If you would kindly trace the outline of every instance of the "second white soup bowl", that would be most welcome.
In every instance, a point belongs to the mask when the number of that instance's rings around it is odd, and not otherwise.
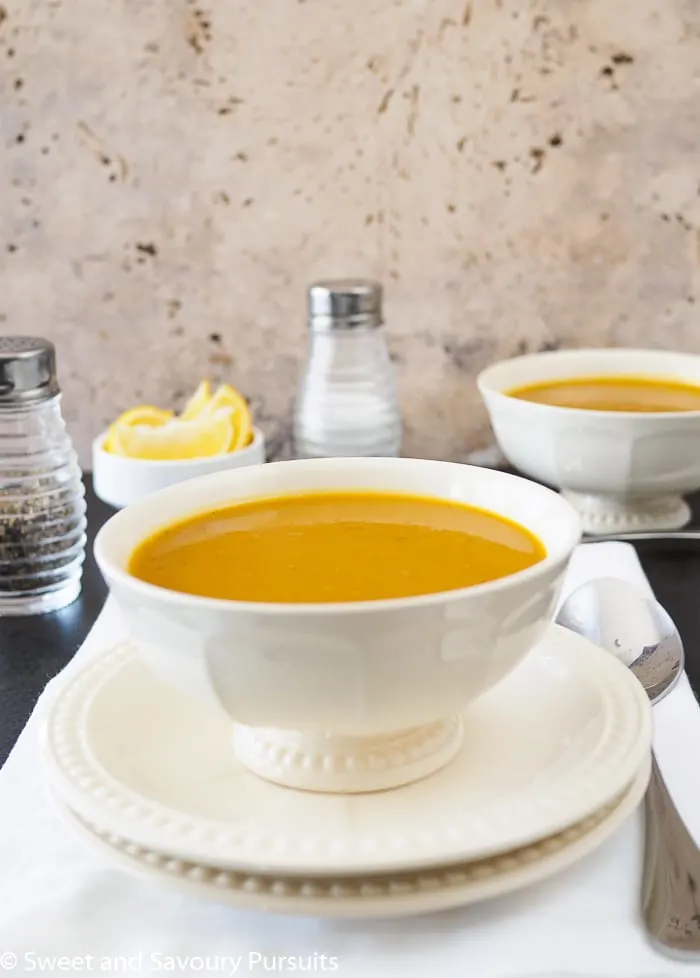
[[[507,460],[522,473],[560,489],[579,512],[585,532],[595,534],[680,528],[690,520],[690,511],[681,494],[700,489],[700,411],[657,413],[588,410],[542,404],[511,396],[510,391],[531,384],[584,377],[641,376],[700,385],[700,356],[656,350],[611,349],[579,349],[533,354],[501,361],[485,369],[476,381],[487,408],[496,439]]]
[[[95,544],[96,559],[122,611],[134,643],[158,677],[225,710],[234,723],[234,748],[241,762],[263,777],[292,787],[324,791],[365,791],[395,786],[423,777],[447,763],[459,748],[462,734],[460,715],[466,706],[510,672],[539,638],[552,615],[568,560],[580,537],[579,519],[571,506],[552,491],[512,475],[458,464],[411,459],[350,458],[282,462],[221,473],[169,488],[116,514],[102,529]],[[162,589],[134,578],[127,567],[135,547],[156,531],[179,519],[240,501],[299,492],[347,489],[409,493],[462,502],[502,515],[534,532],[546,549],[546,558],[524,571],[478,586],[417,597],[334,604],[279,604],[210,599]]]

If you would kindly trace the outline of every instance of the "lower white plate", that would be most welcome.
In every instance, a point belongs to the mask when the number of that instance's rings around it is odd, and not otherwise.
[[[616,801],[562,832],[531,845],[483,860],[458,864],[428,871],[377,876],[327,877],[291,877],[236,873],[220,868],[183,860],[139,846],[120,837],[91,826],[59,802],[59,807],[69,823],[79,834],[112,862],[124,869],[201,900],[226,904],[237,908],[271,913],[331,917],[394,917],[433,912],[475,903],[508,893],[543,880],[565,869],[596,849],[632,814],[642,799],[649,779],[650,762],[647,757],[630,787]]]
[[[464,743],[458,755],[437,774],[396,790],[360,795],[328,795],[292,790],[264,781],[241,766],[232,749],[232,725],[223,712],[194,700],[157,681],[132,647],[125,645],[104,653],[58,691],[49,708],[43,731],[43,752],[53,790],[79,817],[143,846],[185,859],[240,871],[289,875],[345,875],[396,872],[483,858],[560,832],[610,803],[631,782],[651,747],[651,710],[647,696],[631,672],[616,659],[579,636],[553,625],[539,644],[507,679],[463,713]]]

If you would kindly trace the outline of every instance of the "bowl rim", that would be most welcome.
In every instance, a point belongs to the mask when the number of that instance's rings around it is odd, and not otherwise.
[[[185,486],[191,489],[193,480],[166,488],[116,513],[98,531],[94,544],[94,557],[110,588],[114,582],[134,593],[183,607],[271,616],[319,617],[342,614],[349,615],[396,611],[450,604],[466,597],[498,592],[545,575],[563,562],[565,566],[582,537],[581,521],[575,509],[554,490],[519,475],[462,463],[421,459],[390,458],[375,459],[327,458],[308,460],[286,460],[267,464],[266,469],[278,466],[322,463],[331,467],[334,463],[359,463],[371,461],[393,464],[407,462],[451,466],[484,474],[502,483],[517,482],[527,486],[528,490],[549,498],[566,518],[566,530],[541,560],[527,568],[497,579],[465,587],[421,595],[360,601],[303,603],[261,602],[214,598],[180,592],[148,583],[136,577],[120,566],[105,553],[105,538],[114,531],[115,524],[128,519],[135,508],[153,502],[160,494],[174,494]],[[201,477],[201,481],[213,481],[227,477],[231,473],[221,472]],[[486,510],[497,516],[501,514],[494,510]],[[199,511],[193,507],[192,514]]]
[[[138,467],[147,467],[167,469],[178,467],[185,467],[194,469],[210,465],[217,460],[223,460],[236,457],[265,445],[265,438],[264,433],[259,427],[253,426],[253,440],[248,444],[232,452],[227,452],[220,455],[215,455],[200,457],[193,459],[153,459],[133,458],[114,454],[105,450],[104,442],[108,434],[108,429],[103,430],[93,441],[92,445],[93,468],[95,460],[107,459],[111,462],[114,461],[118,464],[128,464]]]
[[[487,396],[522,405],[522,410],[547,412],[555,416],[570,418],[592,416],[603,419],[624,419],[627,423],[651,419],[658,420],[697,420],[700,416],[700,410],[655,412],[651,411],[616,411],[547,404],[516,397],[508,391],[500,389],[493,385],[490,375],[512,363],[529,362],[550,362],[565,357],[575,359],[577,354],[582,358],[586,355],[600,355],[609,356],[613,359],[621,359],[626,355],[650,354],[657,358],[677,358],[695,361],[700,368],[700,355],[681,351],[646,348],[600,347],[582,347],[525,354],[499,360],[484,368],[476,377],[477,388],[485,400]],[[670,375],[652,370],[648,376],[668,379]],[[696,385],[700,390],[700,380]],[[623,370],[619,376],[624,376]]]

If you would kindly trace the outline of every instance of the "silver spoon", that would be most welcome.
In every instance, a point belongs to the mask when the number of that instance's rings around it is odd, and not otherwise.
[[[654,705],[672,689],[682,674],[685,652],[678,631],[665,609],[634,585],[616,578],[600,578],[582,585],[565,600],[556,619],[559,624],[582,635],[622,660],[640,681]],[[655,758],[652,753],[652,772],[645,798],[646,833],[642,894],[642,915],[651,940],[667,954],[684,959],[700,954],[700,851],[685,826],[667,790]]]

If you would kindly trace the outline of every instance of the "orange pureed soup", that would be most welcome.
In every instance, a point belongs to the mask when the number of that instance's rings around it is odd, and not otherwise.
[[[529,401],[560,407],[602,411],[667,413],[668,412],[700,411],[700,386],[679,380],[637,376],[604,376],[600,377],[582,377],[544,382],[512,389],[507,392],[510,396]]]
[[[499,516],[458,503],[428,497],[363,491],[331,491],[288,495],[254,500],[196,515],[158,531],[135,549],[129,564],[130,573],[148,583],[179,592],[214,598],[259,602],[298,603],[348,602],[413,596],[457,589],[497,579],[529,567],[545,557],[544,546],[526,529]]]

